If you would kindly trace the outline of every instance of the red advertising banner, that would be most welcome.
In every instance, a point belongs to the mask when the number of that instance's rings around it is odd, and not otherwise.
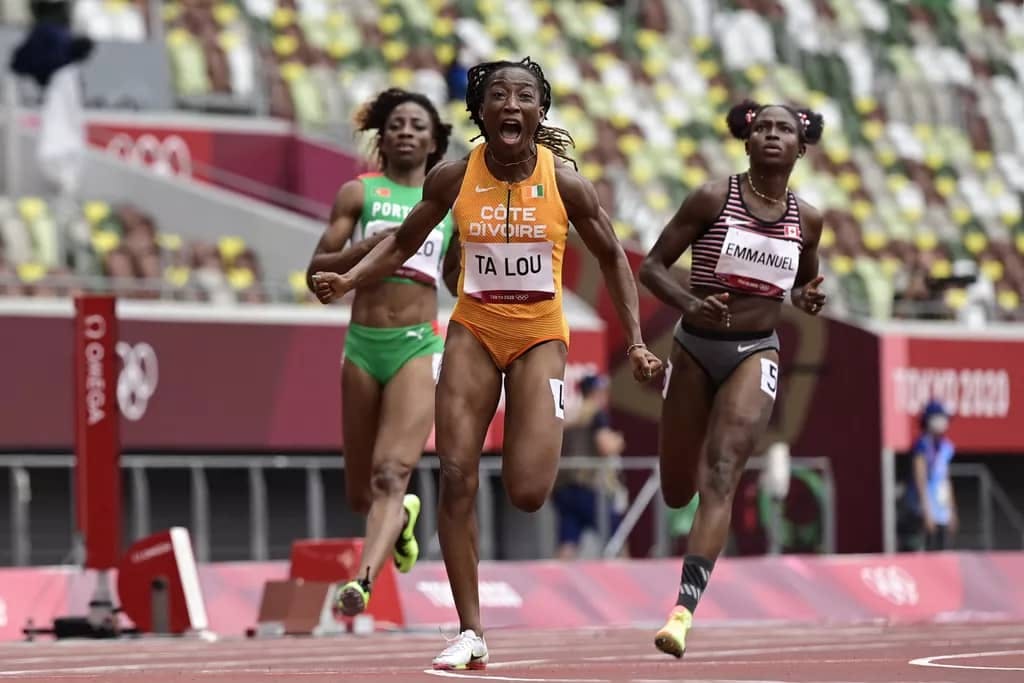
[[[885,444],[898,451],[908,450],[920,431],[918,422],[922,409],[932,399],[940,401],[951,414],[949,436],[959,450],[983,453],[1024,451],[1024,360],[1024,333],[1017,339],[966,337],[948,338],[887,334],[882,338],[882,406]]]
[[[714,577],[701,602],[701,623],[749,621],[802,622],[810,624],[992,620],[1017,621],[1024,619],[1024,590],[1019,579],[1024,571],[1024,553],[961,553],[723,558],[716,564]],[[480,605],[488,628],[592,628],[659,624],[674,602],[680,567],[678,558],[658,560],[551,562],[481,562],[479,569]],[[47,568],[0,568],[0,640],[17,640],[27,619],[46,626],[56,615],[84,613],[92,588],[81,573]],[[256,625],[264,583],[288,578],[288,562],[210,563],[197,568],[211,631],[234,638]],[[421,561],[411,574],[397,574],[398,593],[407,628],[430,629],[458,622],[451,589],[442,563]],[[620,599],[607,600],[610,590]]]
[[[86,552],[85,567],[96,569],[108,569],[116,565],[120,555],[120,456],[119,430],[120,422],[116,392],[117,378],[116,348],[118,333],[114,298],[109,296],[84,296],[75,298],[74,340],[74,444],[76,468],[76,517],[78,530],[84,536]]]
[[[120,407],[122,450],[194,452],[228,451],[339,451],[343,448],[340,424],[340,368],[345,331],[344,313],[320,309],[275,313],[257,309],[215,312],[206,305],[175,306],[161,319],[160,304],[119,302],[119,337],[115,348],[121,367],[108,386],[117,388],[108,405]],[[74,443],[68,382],[72,375],[73,326],[66,314],[0,315],[0,333],[8,353],[0,355],[0,375],[14,387],[32,387],[32,391],[0,393],[0,450],[70,450]],[[566,378],[566,408],[578,400],[576,383],[585,373],[606,369],[605,333],[597,326],[575,325],[570,317],[572,332]],[[501,448],[503,412],[499,409],[486,441],[489,451]]]

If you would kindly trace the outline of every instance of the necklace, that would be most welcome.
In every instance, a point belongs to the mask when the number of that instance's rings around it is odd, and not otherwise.
[[[766,201],[773,203],[782,203],[784,199],[770,197],[764,194],[757,190],[752,181],[750,173],[748,171],[747,176],[748,184],[753,192],[758,196]],[[788,193],[788,185],[785,191]]]
[[[498,165],[504,167],[509,167],[514,166],[528,162],[537,156],[537,151],[535,146],[533,153],[527,158],[507,163],[502,162],[496,158],[496,157],[488,146],[487,151],[490,155],[493,162]]]

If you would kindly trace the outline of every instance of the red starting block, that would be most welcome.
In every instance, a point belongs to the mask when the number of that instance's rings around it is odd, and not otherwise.
[[[360,568],[358,563],[363,549],[363,539],[347,538],[343,539],[302,540],[293,542],[291,555],[290,578],[314,582],[344,583],[365,573],[365,568]],[[372,594],[366,614],[372,616],[377,626],[400,628],[405,625],[394,565],[389,559],[372,585]]]
[[[207,616],[189,533],[186,528],[176,527],[150,536],[135,543],[124,553],[118,566],[117,588],[123,610],[141,632],[182,634],[188,632],[205,632],[208,628]]]

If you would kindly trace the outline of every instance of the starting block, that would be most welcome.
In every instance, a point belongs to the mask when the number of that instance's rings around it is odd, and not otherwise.
[[[270,581],[265,583],[256,632],[261,635],[307,634],[317,636],[350,631],[359,634],[378,628],[400,628],[404,626],[404,618],[400,600],[394,566],[389,560],[373,583],[371,600],[365,613],[353,619],[335,620],[333,613],[333,597],[337,587],[365,572],[358,565],[363,546],[363,539],[324,539],[320,540],[300,540],[293,543],[290,562],[289,579],[280,581]]]
[[[136,542],[123,555],[118,566],[117,589],[123,611],[135,624],[139,631],[146,633],[160,633],[181,634],[189,632],[204,634],[208,632],[209,625],[189,532],[183,527],[175,527]]]

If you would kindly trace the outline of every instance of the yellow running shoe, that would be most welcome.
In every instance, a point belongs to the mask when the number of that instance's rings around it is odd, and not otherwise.
[[[408,573],[413,567],[418,559],[419,551],[418,543],[414,535],[415,526],[421,507],[421,500],[415,494],[406,494],[403,500],[403,507],[409,518],[395,544],[393,553],[394,563],[399,572]]]
[[[689,610],[682,606],[677,605],[672,611],[667,622],[656,635],[655,642],[656,647],[661,651],[679,658],[683,656],[686,648],[685,643],[687,632],[691,628],[693,616]]]
[[[363,612],[368,605],[370,597],[370,585],[368,580],[352,580],[339,588],[335,596],[333,611],[336,618],[340,616],[353,617]]]

